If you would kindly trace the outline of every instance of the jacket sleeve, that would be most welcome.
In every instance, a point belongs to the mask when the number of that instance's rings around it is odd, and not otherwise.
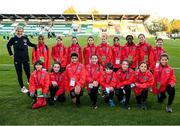
[[[35,48],[33,48],[32,53],[32,64],[36,64],[35,63],[37,59],[36,58],[36,52]]]
[[[130,74],[130,78],[126,80],[121,83],[121,87],[128,85],[131,85],[129,84],[133,83],[134,76],[134,72],[131,72]]]
[[[47,68],[50,69],[50,51],[48,47],[47,50]]]
[[[79,62],[82,63],[82,48],[80,46],[79,55]]]
[[[55,55],[55,47],[52,47],[52,50],[51,55],[54,61],[56,61],[57,57]]]
[[[33,74],[31,74],[29,82],[29,92],[31,93],[35,93],[36,88],[35,87],[35,80]]]
[[[154,49],[152,48],[149,55],[149,59],[150,69],[153,70],[154,70],[156,62],[155,64],[154,51]]]
[[[10,56],[14,54],[13,53],[11,47],[13,44],[14,42],[12,37],[7,44],[7,49]]]
[[[45,75],[44,86],[43,90],[43,94],[47,94],[49,89],[50,80],[49,75],[47,72]]]
[[[64,73],[64,82],[65,90],[68,92],[70,92],[69,84],[67,72],[67,68],[66,71]]]
[[[86,80],[86,72],[84,66],[82,66],[81,71],[81,75],[79,81],[76,82],[76,84],[82,88],[84,87],[84,84]]]
[[[138,87],[143,89],[148,88],[153,85],[154,79],[153,80],[153,75],[151,73],[148,77],[148,81],[144,83],[138,85]]]
[[[117,83],[117,78],[115,73],[113,73],[113,77],[110,83],[110,87],[111,85],[114,89]]]
[[[65,89],[64,78],[64,74],[62,74],[62,80],[58,86],[59,86],[59,88],[56,93],[55,96],[62,95],[60,94],[64,93]]]
[[[27,45],[31,47],[36,47],[37,45],[30,42],[29,38],[27,38]]]
[[[169,83],[172,87],[173,86],[176,84],[176,78],[174,72],[174,71],[175,70],[171,69],[170,77],[168,81],[168,85]]]

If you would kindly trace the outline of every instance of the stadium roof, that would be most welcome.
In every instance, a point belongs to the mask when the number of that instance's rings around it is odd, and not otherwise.
[[[13,20],[18,19],[22,19],[26,20],[31,19],[40,19],[38,20],[45,19],[52,19],[50,20],[58,19],[68,21],[75,21],[80,20],[78,21],[91,20],[139,20],[144,21],[150,17],[150,15],[138,15],[128,14],[130,15],[126,14],[93,14],[95,15],[91,14],[0,14],[0,19],[8,19]]]

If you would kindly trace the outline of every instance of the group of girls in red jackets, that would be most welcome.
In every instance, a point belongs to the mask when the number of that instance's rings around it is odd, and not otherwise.
[[[74,106],[80,107],[80,97],[83,96],[83,90],[85,86],[90,99],[93,109],[98,109],[98,94],[101,94],[104,100],[111,108],[119,104],[123,104],[123,108],[130,110],[131,109],[130,104],[131,90],[133,90],[137,102],[137,106],[145,110],[147,109],[147,102],[148,92],[151,91],[157,96],[158,103],[162,103],[166,97],[166,91],[169,96],[168,99],[168,103],[166,107],[166,112],[172,112],[172,107],[171,107],[175,94],[175,88],[176,80],[174,70],[168,64],[169,57],[163,48],[163,39],[160,38],[156,40],[156,46],[153,48],[145,39],[145,35],[141,34],[138,37],[140,42],[136,45],[133,41],[133,36],[128,34],[126,38],[127,42],[124,46],[120,45],[120,40],[117,36],[113,38],[113,46],[110,46],[107,40],[107,35],[102,35],[101,40],[103,41],[97,46],[95,46],[93,37],[89,36],[87,40],[87,46],[85,46],[83,50],[78,43],[77,37],[72,37],[72,44],[68,48],[63,45],[63,40],[59,35],[56,40],[56,44],[52,48],[51,55],[54,62],[50,73],[46,72],[50,70],[50,51],[48,47],[45,43],[42,34],[38,38],[38,46],[32,50],[32,61],[35,69],[30,78],[29,85],[29,90],[30,96],[34,99],[33,108],[38,108],[46,105],[46,98],[53,104],[56,101],[63,102],[66,100],[65,93],[66,91],[70,96]],[[114,94],[117,98],[118,103],[114,103]],[[81,63],[84,57],[84,65]],[[50,92],[50,97],[48,97],[48,92]]]

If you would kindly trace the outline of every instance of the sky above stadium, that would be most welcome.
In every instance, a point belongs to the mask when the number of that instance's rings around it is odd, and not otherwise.
[[[80,13],[89,13],[89,12],[92,8],[96,8],[100,13],[105,14],[150,14],[156,16],[164,16],[169,18],[170,20],[175,18],[176,19],[180,19],[180,9],[179,4],[180,6],[180,0],[49,0],[1,0],[0,14],[59,14],[63,13],[64,10],[71,6],[75,6],[73,7]]]

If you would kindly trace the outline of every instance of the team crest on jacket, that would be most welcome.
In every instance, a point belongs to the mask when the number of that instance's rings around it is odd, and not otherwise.
[[[27,43],[27,39],[23,39],[24,43]]]
[[[149,79],[147,77],[143,77],[143,80],[146,81]]]
[[[46,48],[45,46],[43,51],[46,52]]]
[[[78,66],[77,70],[78,72],[81,68],[82,67]]]
[[[60,75],[59,80],[62,81],[62,76],[61,77]]]
[[[135,51],[136,49],[136,47],[132,47],[134,48],[131,50]]]
[[[170,69],[166,69],[166,73],[170,73]]]
[[[45,78],[45,74],[43,72],[41,76],[42,78],[43,80]]]
[[[144,47],[144,51],[147,51],[149,49],[146,47]]]

